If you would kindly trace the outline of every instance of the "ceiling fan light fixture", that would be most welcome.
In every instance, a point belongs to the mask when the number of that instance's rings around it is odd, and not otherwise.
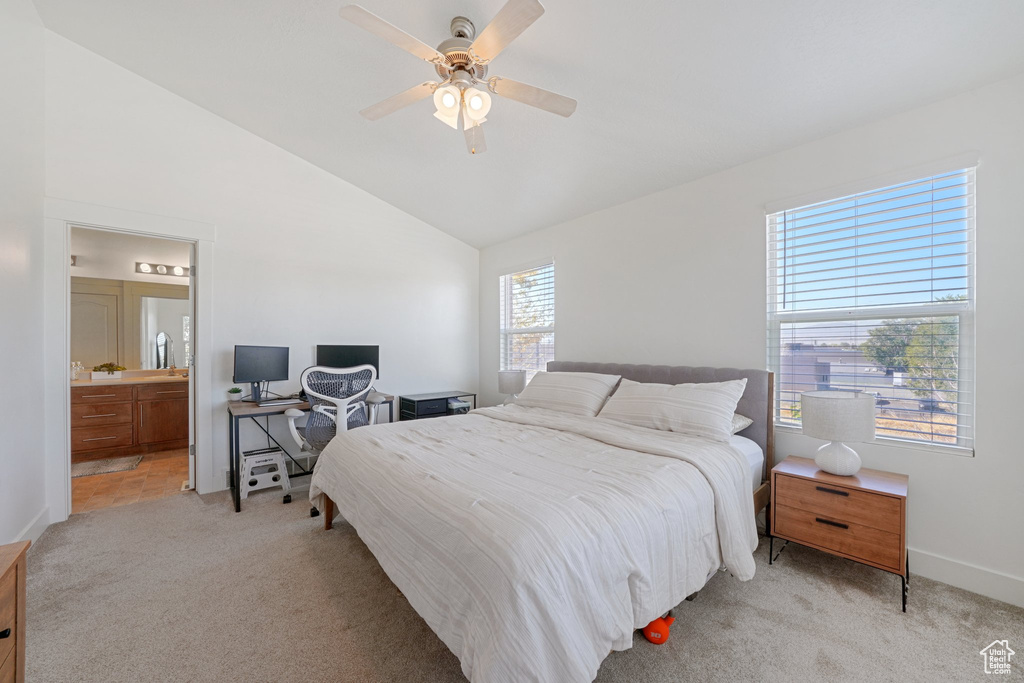
[[[458,119],[462,97],[461,91],[453,85],[445,85],[437,88],[434,93],[433,98],[436,110],[434,116],[451,127],[457,129],[458,127]]]
[[[467,88],[464,93],[465,109],[465,114],[468,119],[478,123],[482,123],[491,107],[491,99],[489,93],[473,88]]]

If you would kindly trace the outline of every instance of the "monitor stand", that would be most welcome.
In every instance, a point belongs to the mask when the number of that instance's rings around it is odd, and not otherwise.
[[[247,402],[259,403],[263,398],[259,382],[250,382],[250,397],[243,400]]]

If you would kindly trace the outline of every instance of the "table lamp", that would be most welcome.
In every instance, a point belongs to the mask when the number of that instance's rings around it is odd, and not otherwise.
[[[499,371],[498,383],[499,387],[499,393],[508,395],[504,403],[504,405],[515,399],[522,392],[526,385],[526,370],[513,370],[511,371]]]
[[[818,449],[815,462],[822,471],[846,477],[855,474],[861,467],[861,460],[857,453],[843,442],[864,442],[873,441],[875,437],[875,400],[873,396],[862,392],[846,391],[813,391],[801,393],[801,413],[802,431],[805,435],[830,441]]]

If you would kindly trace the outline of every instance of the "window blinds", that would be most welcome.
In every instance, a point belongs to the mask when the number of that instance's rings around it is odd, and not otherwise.
[[[799,396],[802,391],[835,389],[863,391],[875,394],[878,436],[971,448],[973,427],[974,169],[965,169],[768,215],[768,364],[777,374],[776,418],[778,423],[799,425]]]
[[[548,361],[554,360],[554,263],[501,276],[499,280],[500,298],[500,370],[527,370],[528,381],[538,371],[544,370]]]

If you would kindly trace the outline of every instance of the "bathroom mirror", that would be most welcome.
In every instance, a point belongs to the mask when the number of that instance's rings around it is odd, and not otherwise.
[[[174,339],[190,346],[189,304],[188,300],[162,297],[144,296],[140,298],[138,321],[141,346],[139,355],[140,369],[165,369],[181,360],[181,348],[177,349],[178,355],[174,353]]]
[[[156,369],[168,368],[174,364],[173,347],[173,342],[169,336],[165,332],[161,331],[156,336],[155,342],[156,350]]]

